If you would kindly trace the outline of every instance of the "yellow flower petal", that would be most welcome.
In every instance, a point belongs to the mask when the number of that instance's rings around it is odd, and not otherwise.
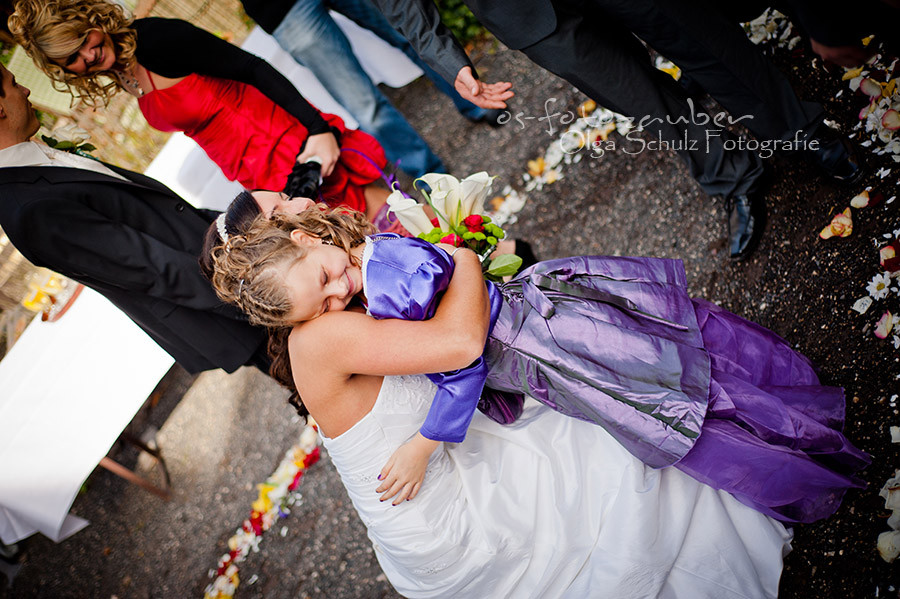
[[[821,231],[819,235],[821,239],[827,239],[835,236],[848,237],[852,232],[852,220],[850,208],[846,208],[844,211],[834,216],[830,224]]]
[[[534,160],[530,160],[527,162],[528,172],[532,177],[539,177],[543,172],[545,168],[546,164],[544,159],[542,156]]]
[[[590,99],[588,99],[580,105],[577,112],[580,117],[585,117],[592,113],[596,110],[597,106],[596,102]]]
[[[862,73],[864,66],[859,66],[861,67],[846,70],[843,76],[842,75],[842,80],[849,80],[854,78],[858,76]]]

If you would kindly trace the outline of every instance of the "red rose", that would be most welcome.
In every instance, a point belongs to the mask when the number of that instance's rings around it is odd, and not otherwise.
[[[448,234],[439,241],[442,243],[452,245],[455,247],[459,247],[463,245],[464,241],[461,237],[455,234]]]
[[[477,214],[473,214],[465,218],[463,222],[467,227],[479,226],[483,224],[483,220],[482,216]]]
[[[433,217],[430,222],[432,223],[435,228],[440,228],[440,224],[438,219],[437,217]]]

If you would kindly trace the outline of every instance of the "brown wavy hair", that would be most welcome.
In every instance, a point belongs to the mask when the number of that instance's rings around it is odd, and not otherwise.
[[[214,267],[212,278],[213,287],[221,300],[239,306],[249,317],[251,323],[268,327],[269,333],[268,353],[273,360],[269,374],[292,392],[289,401],[303,417],[309,414],[302,405],[294,383],[288,352],[288,339],[294,323],[287,321],[287,315],[292,308],[283,275],[291,265],[305,258],[307,250],[293,242],[290,235],[296,229],[348,251],[364,242],[366,236],[375,232],[375,228],[362,213],[342,208],[328,211],[322,204],[316,209],[309,209],[297,214],[276,214],[267,220],[263,214],[254,220],[244,234],[229,235],[228,241],[214,247],[211,254]]]
[[[89,106],[106,105],[112,97],[123,88],[113,73],[107,72],[80,75],[68,72],[56,63],[65,60],[78,51],[91,30],[98,30],[110,36],[115,50],[117,67],[127,71],[135,65],[136,33],[131,26],[133,19],[121,5],[105,0],[19,0],[8,20],[8,27],[17,42],[33,60],[36,66],[49,76],[57,90],[66,91]]]

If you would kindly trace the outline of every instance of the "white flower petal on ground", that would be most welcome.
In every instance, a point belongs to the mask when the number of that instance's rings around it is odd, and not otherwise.
[[[885,509],[894,510],[900,508],[900,470],[895,470],[894,476],[886,481],[883,487],[879,492],[879,496],[885,499]]]
[[[857,313],[864,314],[869,308],[873,302],[872,298],[868,296],[856,300],[852,307],[853,310],[859,312]]]
[[[875,275],[871,281],[867,285],[866,289],[871,297],[876,300],[882,299],[888,295],[890,288],[891,279],[888,273]]]
[[[431,231],[433,227],[431,222],[424,211],[424,207],[413,199],[404,197],[399,190],[395,190],[389,196],[387,200],[391,212],[399,219],[401,223],[411,234],[416,235]]]
[[[874,331],[875,336],[880,339],[885,339],[890,333],[894,325],[894,319],[890,311],[886,311],[876,324],[876,327]]]
[[[881,533],[878,538],[877,547],[879,554],[883,560],[889,563],[893,562],[900,554],[900,531],[892,530]]]
[[[870,200],[869,194],[868,190],[864,190],[858,194],[851,199],[850,204],[853,208],[862,208],[867,206]]]
[[[900,427],[896,426],[890,426],[891,443],[900,443]]]

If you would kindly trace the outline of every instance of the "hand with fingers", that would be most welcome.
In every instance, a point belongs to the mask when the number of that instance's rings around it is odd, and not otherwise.
[[[297,156],[296,161],[301,164],[306,162],[313,157],[317,157],[321,162],[321,173],[324,178],[330,175],[340,157],[340,148],[334,134],[330,132],[318,134],[309,136],[302,152]]]
[[[395,451],[383,468],[378,478],[381,482],[375,493],[382,493],[380,500],[385,501],[394,497],[392,504],[396,506],[406,500],[412,500],[417,494],[424,480],[426,468],[431,455],[441,442],[425,438],[421,433],[417,433],[413,438]]]
[[[506,101],[515,95],[511,90],[512,84],[508,82],[486,83],[476,79],[469,66],[464,66],[458,73],[454,85],[457,92],[465,99],[485,109],[499,109],[506,108]]]

